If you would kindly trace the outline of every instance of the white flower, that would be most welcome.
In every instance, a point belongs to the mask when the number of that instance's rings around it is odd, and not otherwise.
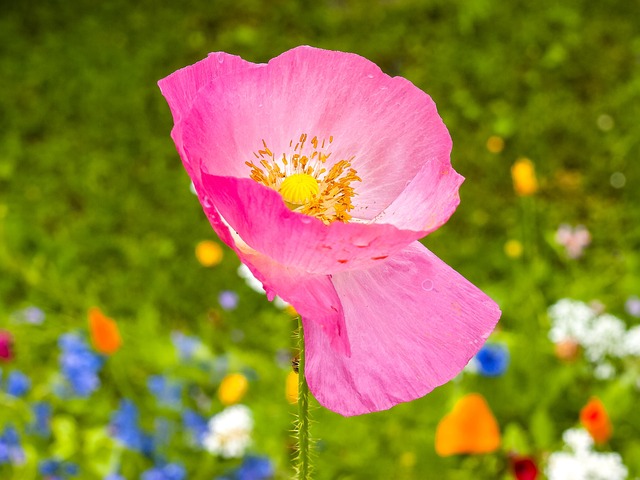
[[[552,322],[549,337],[552,342],[557,343],[565,341],[574,341],[582,346],[589,361],[599,364],[607,357],[621,357],[626,354],[624,346],[626,334],[626,326],[624,322],[615,316],[608,314],[597,315],[593,309],[583,302],[567,299],[562,299],[549,308],[548,312]]]
[[[586,304],[582,302],[569,299],[561,299],[549,308],[548,312],[552,322],[552,326],[549,332],[549,337],[552,342],[557,343],[569,340],[576,341],[580,344],[587,331],[590,323],[595,316],[594,311]]]
[[[615,453],[604,453],[593,451],[593,441],[590,435],[584,429],[571,429],[564,432],[563,439],[566,445],[571,451],[555,452],[549,456],[546,473],[549,480],[622,480],[626,479],[628,472],[619,454]]]
[[[577,454],[586,454],[591,450],[594,444],[593,438],[591,436],[586,430],[578,428],[570,429],[563,433],[563,440],[566,445]]]
[[[598,362],[608,355],[614,357],[623,355],[622,348],[626,330],[626,326],[624,322],[613,315],[607,314],[599,316],[592,320],[589,330],[580,343],[584,346],[586,355],[592,362]]]
[[[603,362],[596,365],[594,369],[594,375],[596,379],[603,380],[609,380],[614,378],[616,372],[615,368],[611,363],[607,362]]]
[[[637,325],[628,331],[625,336],[623,350],[626,355],[632,356],[636,356],[640,357],[640,325]]]
[[[208,430],[203,439],[203,444],[206,450],[213,454],[219,455],[225,458],[238,458],[243,456],[245,451],[251,442],[251,435],[253,427],[253,421],[251,410],[247,407],[243,405],[235,405],[227,408],[218,414],[212,417],[208,424]]]

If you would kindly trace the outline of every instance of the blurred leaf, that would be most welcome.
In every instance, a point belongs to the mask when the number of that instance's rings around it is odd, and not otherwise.
[[[533,440],[537,450],[552,450],[554,446],[558,444],[559,440],[555,426],[548,412],[542,409],[537,409],[532,415],[530,421],[530,429]]]
[[[504,429],[502,445],[502,450],[509,453],[512,452],[521,455],[526,455],[532,452],[527,435],[523,428],[519,425],[511,421]]]
[[[66,415],[56,415],[51,421],[51,428],[54,441],[51,450],[51,455],[60,459],[67,459],[73,456],[77,451],[80,438],[76,421],[73,417]]]

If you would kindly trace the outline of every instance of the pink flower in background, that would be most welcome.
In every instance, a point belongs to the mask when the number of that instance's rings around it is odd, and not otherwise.
[[[9,361],[13,359],[13,352],[12,345],[13,341],[10,332],[4,330],[0,330],[0,361]]]
[[[561,224],[556,233],[555,238],[557,243],[565,247],[567,255],[572,259],[576,259],[582,256],[584,248],[586,248],[591,242],[591,236],[587,228],[582,225],[580,225],[573,227],[567,224]]]
[[[451,139],[430,97],[404,78],[387,76],[373,63],[357,55],[298,46],[265,64],[253,64],[226,53],[212,53],[205,59],[158,82],[174,117],[172,136],[209,221],[220,238],[233,249],[263,285],[270,300],[277,294],[292,305],[303,318],[306,348],[306,376],[311,391],[322,405],[345,416],[381,410],[422,396],[454,377],[481,347],[499,319],[500,311],[492,300],[416,241],[445,224],[459,203],[458,189],[463,179],[450,165]]]

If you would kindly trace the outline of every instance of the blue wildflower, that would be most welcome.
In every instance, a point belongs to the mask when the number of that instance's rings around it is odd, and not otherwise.
[[[229,311],[237,308],[239,300],[239,296],[236,292],[228,290],[223,290],[225,291],[221,291],[218,297],[218,301],[222,309]]]
[[[122,476],[120,475],[115,473],[112,473],[103,479],[106,480],[127,480]]]
[[[184,361],[191,360],[194,356],[197,350],[200,348],[201,344],[200,340],[196,337],[186,335],[178,331],[171,332],[172,341],[178,353],[180,360]]]
[[[181,408],[182,392],[182,385],[177,382],[169,380],[164,375],[153,375],[148,378],[147,385],[150,391],[156,398],[159,404],[163,405],[170,408],[177,409]]]
[[[134,403],[127,399],[123,399],[120,403],[119,409],[112,415],[110,423],[110,432],[112,437],[129,449],[142,452],[149,455],[153,449],[153,443],[151,437],[144,433],[139,426],[139,415],[138,410]]]
[[[19,465],[24,463],[25,459],[25,455],[21,445],[18,433],[11,425],[5,427],[4,431],[0,437],[0,465],[7,464]]]
[[[25,374],[17,370],[13,370],[15,371],[10,372],[6,380],[6,392],[10,395],[16,397],[22,397],[27,394],[31,387],[31,381],[29,377]]]
[[[60,366],[65,377],[71,386],[73,393],[81,397],[86,397],[90,395],[99,387],[100,381],[98,375],[103,363],[103,359],[92,351],[84,340],[77,334],[70,333],[61,336],[59,340],[59,345],[62,350],[62,354],[60,358]]]
[[[243,460],[243,462],[240,467],[236,470],[235,474],[236,480],[267,480],[273,478],[275,473],[273,464],[267,457],[249,456]]]
[[[31,426],[31,430],[37,435],[44,437],[48,437],[50,434],[50,421],[52,412],[52,408],[50,404],[46,402],[38,402],[33,404],[32,409],[34,420]]]
[[[63,480],[69,477],[77,476],[79,472],[78,466],[74,463],[61,461],[57,459],[54,458],[45,460],[39,462],[38,469],[41,475],[45,476],[49,480]]]
[[[39,325],[43,323],[45,319],[45,314],[39,307],[31,306],[17,311],[12,314],[12,320],[17,323],[24,323],[36,325]]]
[[[183,465],[171,463],[160,466],[156,466],[144,472],[141,477],[141,480],[184,480],[186,477],[186,471]]]
[[[22,397],[27,394],[31,386],[31,381],[28,376],[21,372],[14,369],[8,376],[6,383],[6,390],[7,394],[16,397]]]
[[[267,457],[247,456],[239,467],[224,475],[225,476],[218,477],[214,480],[268,480],[273,478],[275,474],[274,467],[271,461]]]
[[[203,440],[208,430],[208,419],[201,415],[187,408],[182,415],[182,419],[185,429],[189,432],[191,439],[191,443],[196,446],[203,447]]]
[[[475,357],[478,373],[484,376],[493,377],[503,375],[507,368],[509,363],[509,352],[505,345],[499,344],[485,344],[478,352]]]

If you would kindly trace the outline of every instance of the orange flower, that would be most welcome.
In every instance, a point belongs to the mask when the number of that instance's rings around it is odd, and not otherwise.
[[[583,407],[580,413],[580,420],[583,427],[587,430],[597,444],[607,443],[612,434],[612,426],[607,412],[602,402],[596,397],[592,397],[588,403]]]
[[[519,196],[529,196],[535,193],[538,189],[538,183],[533,162],[526,158],[519,158],[514,164],[511,169],[512,178],[513,180],[514,189]]]
[[[239,373],[225,375],[221,382],[218,391],[218,397],[223,405],[228,406],[240,402],[247,392],[249,387],[249,383],[246,377]]]
[[[473,393],[466,395],[458,401],[451,412],[442,418],[437,427],[435,439],[435,445],[436,453],[441,456],[447,456],[457,454],[479,454],[493,452],[499,448],[501,441],[501,436],[497,422],[486,401],[482,395]]]
[[[108,355],[115,353],[120,348],[122,341],[117,324],[114,320],[105,316],[100,309],[96,307],[92,307],[88,312],[90,334],[93,345],[98,352]]]
[[[579,356],[580,350],[580,345],[576,341],[569,339],[558,342],[554,347],[554,352],[557,358],[563,361],[569,362],[575,360]]]

